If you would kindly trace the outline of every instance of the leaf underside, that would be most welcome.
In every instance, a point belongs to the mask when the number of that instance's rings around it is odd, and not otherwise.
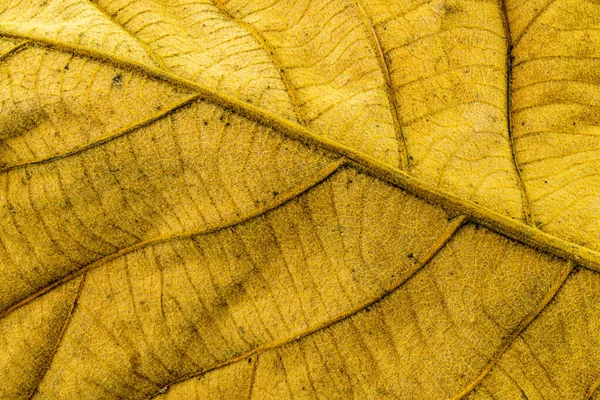
[[[600,3],[580,0],[535,0],[321,1],[46,0],[0,3],[0,378],[0,399],[96,399],[119,398],[194,399],[351,399],[562,399],[599,398],[600,372],[600,140]]]

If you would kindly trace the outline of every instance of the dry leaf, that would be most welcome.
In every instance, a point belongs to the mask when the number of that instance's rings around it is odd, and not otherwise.
[[[91,0],[25,0],[0,3],[0,397],[8,399],[247,399],[572,399],[595,398],[600,381],[600,74],[600,2],[589,0],[461,0],[403,1]]]

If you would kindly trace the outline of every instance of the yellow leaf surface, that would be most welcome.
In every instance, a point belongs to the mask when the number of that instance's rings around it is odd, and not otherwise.
[[[252,1],[230,0],[26,0],[0,2],[0,374],[2,399],[599,399],[600,371],[600,3],[586,0],[412,0]]]

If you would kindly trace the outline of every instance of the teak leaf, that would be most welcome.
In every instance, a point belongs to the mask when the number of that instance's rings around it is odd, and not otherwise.
[[[599,399],[600,378],[600,2],[589,0],[333,0],[329,1],[165,0],[27,0],[0,2],[0,378],[0,398],[25,399]]]

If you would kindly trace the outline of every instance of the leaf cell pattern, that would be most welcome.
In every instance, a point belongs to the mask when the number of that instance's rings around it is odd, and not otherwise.
[[[401,0],[258,1],[218,0],[25,0],[0,5],[0,374],[3,378],[0,397],[9,399],[202,398],[242,399],[329,398],[597,399],[600,380],[599,287],[600,283],[599,112],[600,5],[585,0]]]

